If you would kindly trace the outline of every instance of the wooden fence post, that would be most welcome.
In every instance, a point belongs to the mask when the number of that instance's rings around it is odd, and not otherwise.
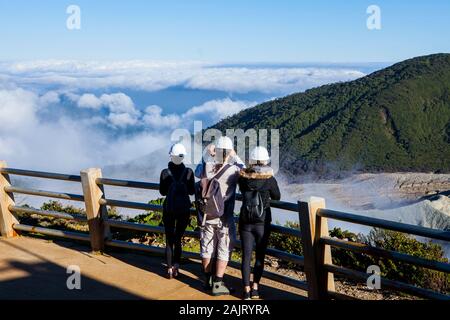
[[[324,268],[324,264],[332,264],[331,246],[320,243],[320,238],[329,236],[328,219],[317,215],[318,210],[326,207],[325,203],[325,199],[311,196],[309,204],[309,211],[314,213],[315,219],[314,250],[316,257],[316,264],[318,265],[319,275],[318,279],[319,281],[319,299],[328,299],[329,297],[328,292],[335,292],[335,287],[334,277],[333,273],[327,272]]]
[[[328,226],[327,219],[317,215],[317,210],[321,208],[325,208],[325,201],[323,198],[311,197],[309,202],[298,202],[299,208],[299,219],[301,231],[304,259],[305,263],[304,268],[307,279],[308,287],[308,298],[313,300],[328,299],[328,291],[335,291],[334,277],[332,273],[327,272],[323,267],[325,263],[332,264],[331,249],[329,245],[322,245],[319,240],[321,236],[328,236]]]
[[[314,300],[319,299],[318,286],[318,271],[316,265],[314,250],[314,227],[315,219],[311,214],[309,210],[309,204],[306,202],[298,202],[299,210],[299,219],[302,242],[304,261],[304,271],[306,276],[308,288],[308,298]]]
[[[13,194],[5,192],[5,187],[10,186],[10,179],[8,174],[3,174],[3,172],[0,176],[0,232],[2,237],[8,238],[16,236],[17,234],[13,228],[13,224],[19,223],[17,219],[13,213],[9,209],[10,206],[15,204]],[[0,168],[6,168],[8,164],[4,161],[0,161]]]
[[[107,207],[98,203],[104,194],[103,188],[96,184],[96,179],[102,177],[101,169],[96,168],[89,168],[91,169],[82,170],[80,173],[85,205],[88,222],[92,251],[95,253],[100,253],[104,251],[104,247],[105,240],[109,235],[109,228],[105,225],[104,220],[107,219]]]

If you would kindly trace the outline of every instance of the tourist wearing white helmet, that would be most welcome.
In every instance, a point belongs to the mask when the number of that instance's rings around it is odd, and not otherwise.
[[[187,154],[186,149],[181,143],[175,143],[170,149],[169,154],[172,162],[178,165],[182,163],[184,159],[184,158]]]
[[[212,295],[225,295],[230,294],[230,289],[223,283],[223,277],[236,240],[236,230],[234,220],[234,212],[236,188],[240,170],[245,167],[243,161],[239,158],[234,150],[232,140],[228,137],[221,137],[211,144],[206,148],[207,152],[203,163],[198,165],[196,172],[196,177],[211,179],[217,175],[223,200],[224,210],[224,214],[219,218],[208,219],[208,216],[198,218],[202,225],[200,232],[201,234],[201,253],[203,270],[205,274],[205,288],[212,289]]]
[[[262,162],[267,162],[266,165],[270,159],[269,154],[266,148],[262,146],[257,146],[251,151],[250,156],[250,161],[255,163],[259,161]]]
[[[259,146],[250,151],[250,167],[242,170],[239,179],[239,187],[242,194],[243,198],[239,219],[239,230],[242,247],[242,264],[241,269],[245,300],[260,298],[259,288],[259,284],[264,268],[264,260],[270,234],[272,216],[271,218],[270,200],[280,200],[280,191],[272,169],[268,164],[270,160],[269,153],[265,147]],[[255,262],[253,270],[253,285],[250,284],[251,263],[253,248],[255,248]]]
[[[216,147],[216,148],[228,150],[233,150],[234,148],[232,140],[229,137],[225,136],[221,136],[217,141],[215,145]]]
[[[182,249],[181,241],[190,220],[190,214],[191,202],[189,196],[195,194],[195,180],[193,171],[184,165],[183,160],[187,154],[186,149],[182,144],[177,143],[171,146],[169,153],[170,161],[166,169],[162,170],[160,177],[160,185],[159,190],[161,195],[166,197],[163,204],[163,221],[165,229],[166,245],[165,254],[166,252],[167,276],[170,279],[179,275],[179,266]]]

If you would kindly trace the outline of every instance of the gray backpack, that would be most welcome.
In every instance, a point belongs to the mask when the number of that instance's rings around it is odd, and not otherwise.
[[[196,206],[199,218],[202,222],[203,227],[207,219],[208,220],[222,217],[224,213],[224,201],[221,190],[219,180],[226,170],[232,166],[229,164],[225,164],[215,176],[210,179],[206,178],[206,173],[200,181],[196,183],[196,190],[195,194],[196,198]],[[205,165],[204,168],[205,171]]]

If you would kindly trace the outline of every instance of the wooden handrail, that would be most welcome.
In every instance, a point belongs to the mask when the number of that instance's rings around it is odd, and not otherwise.
[[[127,180],[117,179],[101,178],[97,178],[96,183],[100,185],[106,185],[122,187],[137,188],[151,190],[159,190],[159,184],[155,183],[151,183],[139,181]],[[298,208],[297,204],[288,202],[282,201],[271,200],[271,207],[280,209],[288,211],[297,212]],[[242,195],[237,192],[236,197],[236,201],[242,201]]]
[[[317,212],[319,216],[357,224],[380,228],[387,229],[400,232],[407,233],[430,238],[438,240],[450,241],[450,231],[441,230],[429,228],[397,222],[376,218],[353,214],[326,209],[321,209]]]
[[[0,173],[7,174],[41,178],[67,181],[76,182],[81,182],[81,175],[76,175],[37,171],[19,169],[11,168],[0,168]],[[122,187],[136,188],[152,190],[159,190],[159,184],[139,181],[117,179],[105,178],[96,178],[96,183],[100,185],[106,185]],[[297,204],[283,201],[279,201],[271,200],[271,207],[280,209],[288,211],[297,212],[298,209]],[[242,201],[242,195],[238,194],[236,196],[236,200]]]
[[[97,178],[96,181],[97,184],[104,185],[117,186],[122,187],[137,188],[151,190],[159,190],[159,184],[155,183],[151,183],[138,181],[126,180],[117,179],[103,178]]]
[[[136,202],[108,199],[102,198],[99,203],[102,205],[106,205],[116,207],[126,208],[133,209],[155,211],[162,211],[164,206],[153,204]],[[283,234],[297,237],[301,237],[301,231],[296,229],[291,228],[277,225],[272,225],[272,231]],[[195,209],[191,208],[191,214],[196,215],[197,213]],[[238,220],[236,217],[236,222]]]
[[[109,219],[108,220],[104,222],[111,227],[143,232],[154,233],[164,233],[164,228],[159,226],[154,226],[146,224],[136,223],[124,221]],[[185,231],[185,236],[195,238],[199,238],[199,233],[194,231]]]
[[[374,256],[381,257],[404,262],[420,266],[426,268],[447,273],[450,273],[450,264],[448,263],[431,260],[418,257],[398,252],[375,247],[360,243],[353,242],[329,237],[324,237],[320,239],[322,243],[326,244],[343,249],[366,254]]]
[[[0,168],[0,173],[5,174],[17,175],[24,176],[41,178],[59,180],[77,182],[81,182],[81,178],[79,175],[75,175],[55,173],[38,171],[26,170],[11,168]]]
[[[31,195],[45,197],[56,198],[60,199],[77,201],[84,202],[84,196],[82,195],[67,193],[63,193],[41,190],[27,188],[23,188],[11,186],[9,186],[4,188],[4,191],[10,193],[15,193]]]
[[[127,201],[111,199],[101,199],[99,203],[102,205],[104,205],[116,207],[134,209],[141,210],[158,211],[162,211],[162,206],[160,205],[146,203]],[[191,210],[191,212],[196,212],[192,210]]]

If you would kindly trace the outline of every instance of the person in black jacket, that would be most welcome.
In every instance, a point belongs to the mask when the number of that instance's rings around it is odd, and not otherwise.
[[[269,156],[267,150],[263,147],[256,147],[250,154],[250,161],[255,163],[248,168],[241,171],[238,183],[239,187],[244,199],[242,205],[239,220],[239,228],[242,247],[242,263],[241,267],[244,290],[244,300],[259,299],[259,284],[264,268],[264,260],[270,234],[271,217],[270,200],[280,200],[281,196],[277,181],[274,177],[272,168],[268,166]],[[250,281],[251,259],[254,245],[255,243],[255,262],[253,274],[253,284],[251,288]],[[261,215],[252,214],[248,212],[261,212]],[[259,211],[252,204],[260,207]]]
[[[160,185],[159,190],[161,195],[166,197],[163,204],[163,223],[165,228],[166,246],[167,277],[170,279],[178,276],[182,247],[181,241],[190,220],[190,212],[191,204],[189,196],[195,194],[195,179],[193,171],[182,163],[187,151],[182,144],[174,144],[169,152],[171,159],[167,169],[162,170],[160,178]]]

